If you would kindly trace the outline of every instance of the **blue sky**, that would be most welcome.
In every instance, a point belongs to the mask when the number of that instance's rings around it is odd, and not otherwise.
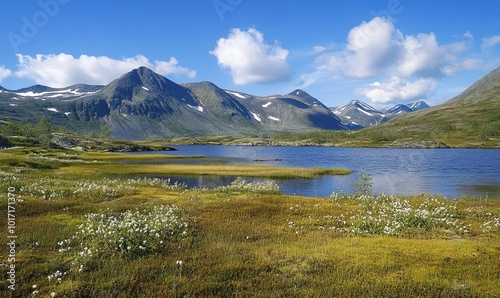
[[[36,84],[63,87],[76,83],[105,84],[142,64],[177,82],[211,81],[220,87],[258,95],[285,94],[297,88],[303,89],[329,106],[342,105],[353,99],[363,100],[378,107],[424,99],[432,105],[441,103],[459,93],[500,64],[500,1],[489,0],[463,1],[394,0],[352,1],[302,0],[165,0],[161,1],[145,0],[100,1],[62,0],[12,1],[0,0],[4,7],[0,12],[0,85],[11,90]]]

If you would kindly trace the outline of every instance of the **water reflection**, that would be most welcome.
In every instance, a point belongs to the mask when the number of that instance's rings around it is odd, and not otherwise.
[[[357,182],[359,172],[363,172],[372,177],[374,193],[415,195],[423,193],[444,195],[448,197],[473,196],[500,196],[500,150],[478,149],[386,149],[311,147],[260,147],[238,146],[178,146],[178,151],[164,152],[169,155],[206,155],[207,159],[167,161],[164,162],[187,163],[226,163],[267,164],[281,166],[308,167],[339,167],[351,169],[353,173],[347,176],[331,176],[309,179],[276,180],[284,194],[324,197],[334,192],[354,193],[352,184]],[[167,177],[187,184],[191,187],[212,187],[226,185],[234,181],[235,177],[204,177]],[[259,181],[259,179],[245,179],[252,181]],[[254,160],[267,160],[259,163]]]

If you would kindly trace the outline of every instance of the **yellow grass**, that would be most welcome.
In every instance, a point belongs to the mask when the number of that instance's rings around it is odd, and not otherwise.
[[[344,169],[308,168],[279,167],[268,165],[245,165],[239,164],[221,165],[217,165],[167,164],[137,164],[93,163],[92,164],[78,165],[65,167],[58,170],[62,173],[81,174],[104,175],[114,175],[118,174],[122,175],[143,174],[172,175],[194,175],[231,176],[254,177],[277,178],[311,178],[321,175],[347,175],[351,171]]]

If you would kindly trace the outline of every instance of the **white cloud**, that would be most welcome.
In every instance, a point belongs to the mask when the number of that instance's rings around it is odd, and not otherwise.
[[[286,60],[289,52],[276,44],[272,46],[265,43],[263,34],[257,30],[253,28],[243,31],[234,27],[230,32],[227,38],[220,38],[217,42],[217,47],[209,53],[216,56],[220,67],[230,70],[234,83],[240,85],[255,83],[267,83],[286,79],[290,74],[290,69]]]
[[[317,54],[323,52],[327,50],[327,48],[323,46],[313,46],[311,50],[312,55],[313,54]]]
[[[435,81],[431,79],[419,79],[414,82],[410,82],[404,79],[394,76],[387,81],[382,83],[380,82],[375,82],[367,86],[358,89],[356,92],[363,95],[369,99],[374,103],[387,103],[395,101],[400,102],[407,102],[426,98],[434,93],[437,85]]]
[[[347,44],[343,50],[321,54],[316,60],[317,70],[326,71],[331,74],[339,74],[353,78],[369,78],[388,74],[408,78],[413,76],[430,78],[448,75],[450,69],[458,70],[461,63],[460,54],[468,49],[467,43],[463,41],[443,45],[439,44],[434,33],[421,33],[414,35],[405,35],[394,27],[393,23],[389,20],[381,17],[376,17],[368,22],[363,22],[350,30],[347,39]],[[468,31],[462,37],[470,40],[472,36]]]
[[[11,75],[12,73],[11,71],[3,66],[0,66],[0,82],[5,78]]]
[[[496,44],[500,43],[500,35],[496,35],[488,38],[484,38],[482,41],[482,48],[484,49],[488,49],[495,46]]]
[[[469,40],[473,40],[474,38],[473,34],[469,31],[466,32],[461,36]]]
[[[368,22],[364,22],[350,30],[347,40],[347,44],[344,50],[331,53],[326,53],[318,57],[315,62],[322,71],[327,70],[333,73],[340,73],[346,76],[354,78],[364,78],[371,77],[382,74],[400,55],[400,42],[401,36],[400,32],[396,30],[391,22],[385,18],[377,17]]]
[[[17,54],[19,62],[19,69],[15,74],[19,77],[33,79],[36,83],[46,85],[53,87],[65,87],[70,85],[79,83],[96,84],[107,84],[125,73],[142,66],[146,66],[163,75],[185,75],[189,77],[194,77],[196,72],[187,68],[179,66],[178,62],[175,58],[171,57],[169,61],[156,61],[152,62],[144,56],[140,55],[119,60],[103,56],[94,56],[82,55],[76,58],[67,53],[45,55],[39,54],[34,57],[26,55]]]
[[[440,44],[434,33],[422,33],[406,35],[397,28],[391,20],[383,17],[376,17],[367,22],[363,22],[350,30],[347,36],[345,45],[339,48],[330,48],[318,53],[314,62],[314,71],[301,75],[300,83],[307,86],[320,82],[333,79],[337,81],[348,78],[355,79],[370,79],[384,81],[377,86],[358,88],[358,93],[365,95],[375,103],[386,103],[390,101],[404,101],[427,97],[436,89],[436,79],[453,75],[466,70],[480,69],[485,62],[476,58],[468,58],[464,56],[472,48],[474,36],[468,31],[461,35],[457,35],[458,41],[445,44]],[[493,38],[484,43],[489,45],[500,43],[500,35],[497,40]]]
[[[398,66],[399,73],[405,77],[409,77],[415,75],[426,77],[437,77],[443,75],[443,68],[450,62],[449,60],[453,57],[448,57],[448,53],[445,48],[439,45],[434,34],[422,34],[422,33],[415,36],[407,36],[403,41],[402,46],[404,54],[401,61]]]

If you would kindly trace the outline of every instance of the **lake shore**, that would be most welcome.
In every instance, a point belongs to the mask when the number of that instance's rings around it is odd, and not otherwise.
[[[463,198],[451,200],[436,196],[378,196],[370,194],[369,182],[359,186],[360,194],[344,195],[336,194],[322,198],[282,195],[273,183],[238,181],[227,186],[214,189],[189,189],[166,180],[150,178],[105,177],[99,170],[106,163],[124,164],[123,154],[98,154],[59,150],[26,149],[3,151],[0,156],[1,188],[11,191],[10,200],[16,199],[16,279],[23,282],[17,284],[16,296],[29,296],[36,289],[40,295],[101,297],[134,296],[276,296],[341,296],[346,297],[379,296],[402,296],[425,297],[438,293],[442,297],[472,296],[491,297],[500,295],[500,269],[497,264],[500,247],[500,198]],[[157,155],[134,156],[144,162],[157,160]],[[0,208],[7,211],[7,193],[2,193]],[[0,230],[7,231],[7,221],[0,221]],[[135,224],[132,230],[117,223]],[[0,287],[7,288],[6,279],[0,281]],[[148,286],[134,286],[136,280]],[[96,171],[85,174],[90,167]]]

